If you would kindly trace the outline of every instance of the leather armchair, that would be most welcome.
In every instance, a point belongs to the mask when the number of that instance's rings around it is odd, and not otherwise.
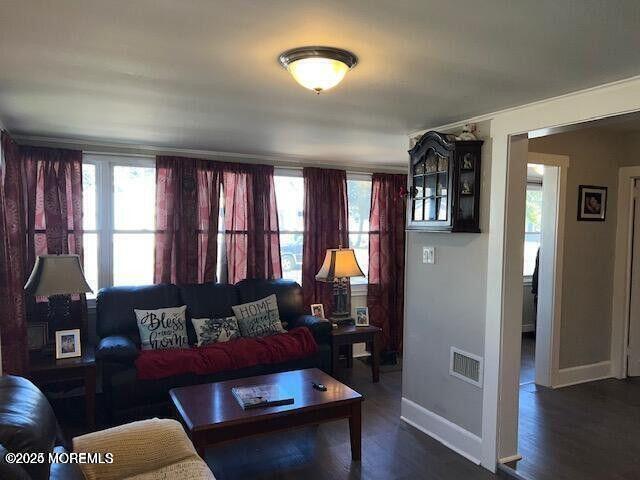
[[[54,451],[64,451],[56,417],[47,399],[31,382],[24,378],[6,375],[0,377],[0,478],[10,480],[79,480],[84,478],[76,464],[59,464],[49,465],[48,463],[10,464],[5,461],[5,453],[43,453],[47,455]]]
[[[46,456],[52,452],[59,453],[66,452],[59,434],[58,422],[46,397],[27,379],[14,376],[0,376],[0,480],[115,480],[140,475],[146,478],[186,478],[202,480],[215,480],[209,468],[197,454],[181,425],[176,421],[154,419],[133,423],[73,438],[73,452],[113,454],[113,463],[80,465],[71,463],[49,465],[46,461],[42,463],[16,464],[5,462],[6,453],[42,453]]]

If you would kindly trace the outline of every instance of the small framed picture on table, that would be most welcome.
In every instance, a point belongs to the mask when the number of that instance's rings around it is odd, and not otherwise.
[[[37,350],[41,350],[47,343],[48,337],[48,323],[31,323],[27,325],[28,339],[28,349],[31,351]]]
[[[311,307],[311,315],[320,318],[325,319],[326,317],[325,316],[323,304],[312,304]]]
[[[80,329],[73,329],[69,330],[55,331],[56,341],[56,359],[72,358],[81,356],[81,350]]]
[[[368,307],[356,307],[355,310],[356,314],[355,325],[356,327],[361,326],[369,326],[369,316]]]

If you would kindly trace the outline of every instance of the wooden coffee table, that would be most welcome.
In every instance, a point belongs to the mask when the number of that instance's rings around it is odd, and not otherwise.
[[[361,460],[361,403],[363,399],[361,395],[318,369],[313,368],[207,384],[170,389],[170,396],[178,417],[183,424],[199,454],[203,457],[205,447],[219,443],[252,435],[272,432],[348,418],[349,422],[352,460]],[[231,388],[239,386],[251,386],[263,384],[278,384],[288,391],[294,398],[294,404],[243,410],[232,395]],[[313,388],[312,382],[321,383],[327,387],[326,393]]]

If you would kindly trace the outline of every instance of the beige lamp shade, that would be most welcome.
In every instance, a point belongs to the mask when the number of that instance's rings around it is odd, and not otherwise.
[[[324,282],[331,282],[337,279],[352,277],[363,277],[364,274],[359,266],[353,249],[343,248],[337,249],[328,249],[323,264],[314,279]]]
[[[79,256],[77,255],[43,255],[37,257],[34,267],[24,289],[29,293],[36,296],[48,296],[70,294],[86,293],[92,291],[84,276]]]

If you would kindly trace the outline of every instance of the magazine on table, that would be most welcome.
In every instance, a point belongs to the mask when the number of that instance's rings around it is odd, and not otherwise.
[[[253,408],[271,406],[285,405],[294,403],[294,398],[285,390],[277,384],[270,384],[266,385],[260,385],[244,387],[232,387],[232,393],[239,404],[244,410]]]

